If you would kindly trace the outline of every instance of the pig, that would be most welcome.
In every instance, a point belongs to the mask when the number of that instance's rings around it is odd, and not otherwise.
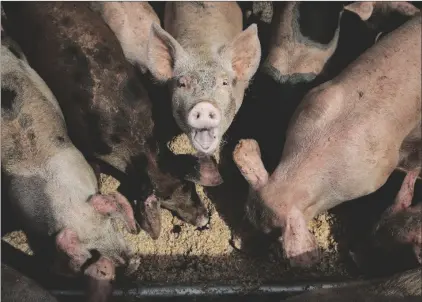
[[[18,271],[7,265],[3,263],[1,265],[2,285],[1,296],[1,300],[7,302],[22,302],[37,301],[54,302],[58,302],[58,300],[33,280],[22,274]]]
[[[307,93],[292,117],[287,132],[287,136],[280,162],[272,175],[268,174],[261,160],[258,144],[253,140],[241,140],[233,152],[233,158],[242,174],[249,183],[251,192],[246,208],[249,219],[258,227],[267,232],[273,229],[281,230],[282,250],[292,266],[311,266],[319,260],[319,253],[315,239],[307,227],[307,222],[317,215],[343,202],[370,194],[381,187],[396,168],[400,168],[407,161],[401,153],[403,144],[421,122],[421,18],[419,14],[385,37],[366,51],[332,80],[314,88]],[[420,140],[415,144],[421,146]]]
[[[343,2],[330,3],[326,2],[274,2],[274,12],[271,24],[272,30],[268,54],[262,66],[262,71],[270,76],[276,81],[283,84],[295,85],[299,83],[310,83],[320,76],[329,77],[332,72],[328,72],[326,68],[337,49],[340,35],[342,31],[341,22],[345,10],[357,14],[360,20],[366,22],[373,31],[380,32],[391,31],[416,14],[419,10],[409,3],[401,2],[354,2],[345,6]],[[365,43],[361,48],[370,47],[365,42],[355,38],[352,42],[356,44]],[[360,25],[355,22],[351,24],[346,26],[356,27]],[[347,66],[348,61],[341,64]],[[346,39],[353,39],[351,35]]]
[[[384,250],[388,250],[396,248],[401,245],[407,245],[412,247],[418,262],[422,264],[422,202],[412,206],[412,200],[414,192],[414,186],[420,172],[420,167],[407,173],[393,205],[387,208],[374,228],[372,236],[375,247],[379,247]]]
[[[199,154],[213,155],[219,148],[224,134],[232,122],[242,103],[245,90],[257,69],[261,58],[261,49],[258,37],[256,24],[252,24],[242,32],[242,11],[236,2],[167,2],[165,7],[164,22],[164,29],[155,23],[151,27],[147,48],[148,68],[154,78],[161,83],[167,83],[171,94],[172,112],[178,126],[189,138],[192,145]]]
[[[147,71],[147,43],[151,25],[154,23],[160,25],[160,21],[156,13],[148,2],[114,2],[92,1],[90,4],[91,9],[99,13],[103,19],[115,34],[119,41],[125,56],[127,60],[136,66],[144,73]]]
[[[337,287],[325,289],[319,289],[285,299],[286,302],[320,302],[318,301],[330,302],[339,301],[350,302],[354,301],[371,302],[375,301],[380,302],[403,302],[420,301],[422,294],[422,267],[412,269],[386,277],[369,280],[356,281],[349,284]]]
[[[322,71],[329,58],[333,55],[336,49],[338,41],[340,29],[340,20],[343,10],[343,4],[340,2],[331,3],[325,2],[273,2],[274,10],[271,26],[271,36],[268,54],[262,66],[261,70],[279,83],[287,83],[293,85],[300,83],[307,83],[313,81]]]
[[[32,249],[37,257],[44,257],[49,265],[59,273],[72,275],[83,273],[88,277],[88,282],[100,292],[111,292],[111,283],[114,278],[114,267],[125,265],[128,273],[137,268],[137,260],[121,234],[117,222],[122,221],[130,232],[137,232],[133,211],[127,200],[118,193],[106,195],[99,194],[97,180],[91,167],[80,152],[69,139],[63,115],[56,99],[46,84],[30,65],[18,45],[2,31],[1,56],[1,88],[2,92],[1,113],[1,150],[2,172],[8,183],[7,191],[12,210],[20,220]],[[98,257],[93,257],[92,251],[98,251]],[[99,293],[89,292],[88,296],[95,296]],[[103,301],[106,299],[93,299],[90,301]]]
[[[131,64],[127,61],[116,37],[103,21],[99,15],[90,9],[86,3],[78,2],[73,3],[67,2],[27,3],[7,3],[3,4],[12,36],[20,44],[27,56],[30,63],[46,82],[56,97],[63,111],[70,137],[75,145],[95,168],[98,176],[101,171],[115,175],[121,183],[120,190],[131,200],[136,209],[136,217],[140,225],[154,240],[160,235],[161,227],[159,220],[161,200],[172,199],[172,193],[187,185],[183,178],[204,185],[217,185],[222,182],[215,161],[208,157],[195,158],[188,155],[175,156],[172,161],[177,163],[179,178],[170,169],[163,171],[158,156],[160,152],[153,134],[154,124],[151,111],[151,104],[148,94]],[[181,218],[192,217],[188,222],[201,227],[208,222],[208,213],[203,204],[192,200],[189,192],[185,192],[185,198],[174,198],[182,207],[175,207],[175,211]]]
[[[369,1],[365,2],[357,1],[345,6],[345,9],[357,13],[366,24],[371,28],[379,32],[390,32],[420,12],[420,10],[412,4],[407,2],[391,1],[380,2],[374,1]]]

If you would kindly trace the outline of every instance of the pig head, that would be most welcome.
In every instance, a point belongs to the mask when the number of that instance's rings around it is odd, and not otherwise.
[[[224,4],[216,2],[204,2],[200,5],[192,3],[167,3],[166,10],[166,21],[175,18],[173,22],[167,21],[166,28],[172,35],[157,24],[152,24],[148,46],[148,59],[149,69],[154,77],[161,82],[167,82],[170,89],[173,115],[180,129],[186,133],[195,149],[201,153],[211,155],[218,149],[224,134],[232,122],[242,103],[245,89],[258,67],[260,61],[261,51],[255,23],[242,32],[242,18],[240,9],[236,3]],[[222,15],[234,12],[231,16]]]
[[[337,47],[340,29],[340,20],[344,5],[340,2],[333,3],[323,2],[274,2],[274,12],[272,22],[272,32],[268,55],[263,65],[264,72],[268,74],[275,80],[281,83],[285,83],[296,84],[300,82],[310,82],[321,73],[325,65],[333,54]]]

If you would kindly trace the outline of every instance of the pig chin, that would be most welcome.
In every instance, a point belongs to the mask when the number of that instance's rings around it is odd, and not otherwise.
[[[197,151],[206,155],[212,155],[216,150],[218,146],[220,141],[219,136],[219,132],[218,128],[213,128],[209,129],[192,129],[190,136],[191,141],[194,147]]]

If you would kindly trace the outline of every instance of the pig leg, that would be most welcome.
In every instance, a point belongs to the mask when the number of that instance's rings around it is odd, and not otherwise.
[[[298,209],[294,207],[288,213],[286,217],[286,223],[283,228],[282,239],[282,244],[285,257],[289,260],[291,267],[309,267],[318,262],[320,258],[318,245],[317,245],[315,237],[309,232],[305,218],[302,212]]]
[[[241,173],[245,178],[254,190],[258,190],[267,183],[269,176],[267,172],[261,159],[260,149],[258,144],[255,140],[249,139],[247,140],[241,140],[237,145],[233,153],[233,157],[235,162]]]
[[[314,237],[308,230],[306,221],[302,212],[296,208],[292,208],[286,215],[286,221],[283,229],[283,233],[281,239],[285,256],[290,262],[291,266],[298,266],[303,267],[310,266],[319,260],[319,250]],[[241,140],[233,152],[233,157],[235,162],[242,174],[254,190],[259,190],[268,182],[268,174],[261,160],[259,146],[255,140]]]
[[[396,197],[394,204],[391,208],[390,213],[392,213],[409,208],[411,205],[414,193],[414,188],[416,180],[417,179],[420,172],[420,169],[416,169],[407,173],[404,179],[401,187]]]
[[[138,205],[140,208],[138,212],[141,218],[139,219],[141,228],[149,234],[151,238],[155,240],[159,238],[161,230],[161,203],[153,193],[152,195],[148,196],[146,200],[142,204],[141,201]]]
[[[99,259],[99,260],[89,266],[84,272],[85,276],[88,278],[87,301],[90,302],[104,302],[109,301],[112,295],[113,287],[113,282],[115,278],[115,267],[112,261],[102,256]]]
[[[95,194],[89,201],[98,212],[104,215],[114,213],[118,213],[122,215],[126,223],[127,228],[130,232],[135,234],[138,233],[133,211],[132,207],[124,196],[117,192],[112,193],[107,195]]]
[[[66,228],[59,233],[56,238],[56,245],[58,249],[66,254],[70,258],[69,267],[73,272],[79,272],[84,263],[91,258],[91,253],[86,249],[82,248],[81,244],[78,237],[76,233],[70,229]]]

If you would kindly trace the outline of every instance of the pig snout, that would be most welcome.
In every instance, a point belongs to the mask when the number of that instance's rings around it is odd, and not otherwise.
[[[218,129],[221,119],[221,115],[219,110],[215,106],[208,102],[204,101],[195,105],[190,111],[188,115],[187,121],[188,125],[192,128],[191,133],[191,139],[194,146],[197,150],[206,154],[210,154],[214,152],[218,146],[219,140],[219,129]]]
[[[115,266],[111,260],[104,257],[101,257],[99,260],[92,264],[86,269],[84,273],[88,280],[87,297],[87,301],[92,302],[104,302],[109,301],[112,295],[114,279],[115,279]]]

